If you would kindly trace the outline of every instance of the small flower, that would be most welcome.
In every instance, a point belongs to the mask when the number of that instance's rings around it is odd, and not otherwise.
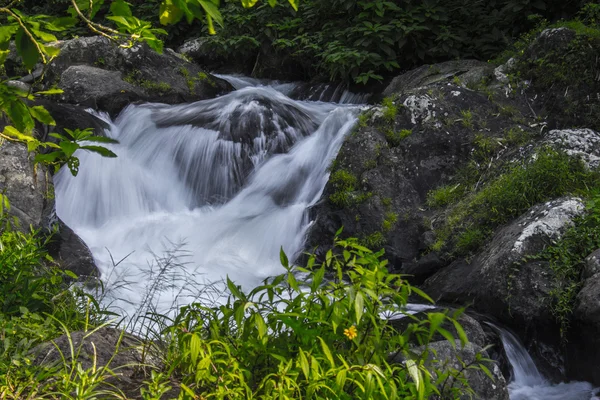
[[[357,331],[355,326],[354,325],[347,329],[344,329],[344,335],[350,340],[352,340],[357,337]]]

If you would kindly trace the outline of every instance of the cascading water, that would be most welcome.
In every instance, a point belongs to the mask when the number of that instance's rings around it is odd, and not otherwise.
[[[537,368],[533,360],[519,340],[511,333],[496,326],[492,325],[499,333],[507,357],[512,369],[512,376],[508,387],[511,400],[597,400],[594,394],[595,391],[590,383],[584,382],[574,382],[553,384],[544,378]]]
[[[246,87],[219,98],[180,106],[152,104],[127,107],[114,122],[102,115],[111,127],[106,134],[121,143],[109,146],[119,157],[111,159],[84,152],[77,152],[81,165],[78,176],[72,177],[68,170],[61,170],[55,178],[58,215],[81,236],[92,251],[106,289],[103,303],[131,318],[147,309],[163,313],[207,294],[207,286],[228,277],[245,288],[253,287],[265,278],[283,272],[278,258],[281,246],[289,256],[301,252],[308,223],[307,208],[318,200],[328,179],[328,167],[338,151],[344,138],[356,121],[356,108],[337,104],[294,101],[270,87]]]

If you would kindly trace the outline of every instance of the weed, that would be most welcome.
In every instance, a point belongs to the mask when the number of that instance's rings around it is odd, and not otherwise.
[[[385,132],[385,136],[387,141],[390,145],[390,146],[395,147],[399,145],[402,140],[408,137],[413,133],[411,129],[401,129],[403,130],[397,132],[391,129],[387,129]]]
[[[394,101],[392,97],[387,97],[382,100],[383,112],[383,118],[386,122],[390,123],[394,122],[398,112],[398,108],[394,103]]]

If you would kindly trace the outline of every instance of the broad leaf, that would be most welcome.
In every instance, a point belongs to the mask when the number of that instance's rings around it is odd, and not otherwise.
[[[172,0],[165,0],[160,4],[159,15],[159,20],[162,25],[169,25],[177,23],[182,17],[184,13],[181,9],[174,4]]]
[[[29,112],[30,112],[33,118],[44,124],[53,126],[57,124],[56,123],[55,121],[47,110],[42,106],[35,106],[29,108]]]
[[[101,146],[96,146],[90,145],[88,146],[80,146],[81,149],[83,149],[97,153],[104,157],[116,158],[117,156],[115,153],[110,150],[106,148]]]
[[[29,70],[34,68],[39,58],[39,54],[35,44],[25,32],[22,28],[19,28],[15,36],[15,43],[19,54],[22,58],[24,66]]]
[[[116,16],[121,16],[130,17],[133,15],[130,8],[128,3],[122,0],[116,0],[111,3],[110,10],[111,13]]]

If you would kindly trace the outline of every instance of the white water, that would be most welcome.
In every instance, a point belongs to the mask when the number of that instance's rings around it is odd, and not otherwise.
[[[595,391],[590,383],[586,382],[574,382],[553,384],[543,377],[537,368],[534,362],[520,341],[512,334],[506,330],[495,327],[499,332],[505,351],[512,369],[512,376],[508,387],[511,400],[594,400],[599,399],[593,395]]]
[[[283,271],[279,261],[280,246],[291,258],[301,250],[309,223],[306,209],[319,199],[328,177],[328,167],[340,148],[343,139],[355,123],[356,108],[334,104],[293,101],[271,87],[246,87],[219,98],[180,106],[156,105],[130,106],[114,121],[102,116],[111,125],[107,135],[118,140],[120,144],[109,146],[119,157],[112,159],[85,152],[76,152],[82,163],[78,176],[74,177],[64,168],[55,178],[58,215],[81,236],[92,251],[106,290],[103,302],[122,315],[132,318],[147,310],[163,313],[201,297],[205,300],[215,300],[205,284],[221,281],[227,276],[247,289],[259,284],[263,279]]]

